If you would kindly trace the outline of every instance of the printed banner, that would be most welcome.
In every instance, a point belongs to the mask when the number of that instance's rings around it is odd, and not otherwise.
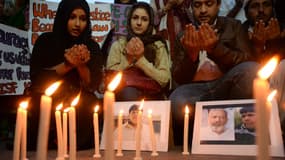
[[[30,58],[31,55],[29,51],[28,44],[28,37],[27,32],[8,26],[0,24],[0,95],[16,95],[23,94],[25,87],[29,86],[30,82],[29,68]]]
[[[115,31],[115,35],[126,35],[127,33],[126,27],[127,25],[127,19],[128,13],[130,9],[131,5],[115,4],[113,4],[112,7],[112,24],[113,22]]]

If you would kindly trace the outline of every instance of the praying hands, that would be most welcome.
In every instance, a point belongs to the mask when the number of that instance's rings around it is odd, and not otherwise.
[[[212,50],[216,45],[216,44],[218,41],[218,36],[216,32],[210,25],[204,23],[200,25],[198,29],[196,29],[194,25],[191,24],[186,26],[184,35],[181,40],[181,41],[183,45],[187,50],[189,55],[192,60],[192,61],[196,61],[198,54],[200,50],[204,50],[208,52],[210,54]]]
[[[90,56],[90,52],[87,47],[86,45],[81,44],[79,45],[74,45],[74,46],[70,48],[65,50],[65,54],[64,55],[66,59],[66,60],[70,65],[75,66],[79,66],[86,63],[88,60],[89,62]]]
[[[125,48],[126,55],[128,60],[130,64],[135,63],[139,58],[143,56],[144,50],[144,45],[142,41],[137,37],[133,37],[127,44]]]
[[[275,39],[280,38],[281,34],[281,33],[280,29],[279,24],[276,18],[271,18],[266,27],[265,23],[262,20],[255,23],[254,27],[252,32],[249,32],[249,37],[254,43],[255,44],[259,46],[264,46],[266,42],[266,41]]]

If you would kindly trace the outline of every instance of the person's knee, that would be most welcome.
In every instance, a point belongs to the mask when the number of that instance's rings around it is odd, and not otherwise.
[[[169,99],[171,102],[171,109],[174,121],[175,120],[183,119],[183,114],[185,111],[185,106],[187,105],[191,105],[189,106],[192,110],[192,104],[189,103],[190,99],[191,98],[184,94],[183,93],[178,87],[178,89],[171,93],[170,97],[169,95]]]
[[[246,62],[245,62],[238,64],[235,68],[237,69],[235,70],[244,71],[249,71],[256,72],[258,70],[259,66],[260,65],[256,62],[250,61]]]

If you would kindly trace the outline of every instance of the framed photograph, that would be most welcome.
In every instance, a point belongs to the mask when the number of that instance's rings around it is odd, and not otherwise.
[[[255,100],[251,99],[244,100],[239,100],[209,101],[197,102],[196,105],[194,125],[194,130],[192,142],[192,154],[202,154],[233,155],[257,155],[257,150],[255,140],[256,133],[255,128],[256,115],[254,110]],[[271,156],[284,157],[284,149],[277,103],[273,100],[272,105],[272,110],[270,118],[269,127],[270,137],[267,138],[270,140],[270,148]]]
[[[144,101],[143,109],[142,124],[141,151],[152,151],[152,144],[150,130],[150,126],[148,116],[149,109],[152,111],[152,119],[155,139],[156,141],[156,147],[157,151],[168,151],[169,126],[170,116],[170,101]],[[123,112],[122,138],[122,150],[135,150],[136,143],[135,139],[136,127],[137,115],[138,111],[141,101],[128,101],[126,102],[115,102],[114,109],[114,115],[115,127],[113,135],[114,135],[114,149],[117,149],[118,143],[118,132],[117,128],[118,124],[118,116],[121,111]],[[100,146],[101,150],[105,148],[104,142],[105,136],[105,131],[103,130]]]

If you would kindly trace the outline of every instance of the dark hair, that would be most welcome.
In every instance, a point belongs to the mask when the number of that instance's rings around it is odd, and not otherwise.
[[[69,36],[69,34],[67,30],[67,24],[70,16],[73,10],[79,8],[83,9],[85,11],[87,19],[87,26],[79,38],[82,39],[90,38],[91,36],[91,30],[90,13],[90,9],[88,3],[84,0],[62,0],[59,4],[57,9],[56,16],[54,20],[53,31],[58,37],[62,37],[65,38]]]
[[[129,114],[131,111],[138,110],[139,110],[139,105],[135,104],[133,104],[129,109]]]
[[[249,112],[254,112],[254,107],[253,106],[249,106],[247,107],[242,107],[240,110],[240,114],[246,113]]]
[[[152,35],[154,27],[154,12],[152,8],[148,3],[144,2],[137,2],[139,3],[135,3],[131,8],[128,13],[127,22],[128,39],[128,40],[132,38],[133,36],[137,36],[141,38],[145,37],[146,36]],[[146,31],[143,35],[136,35],[133,31],[131,27],[131,21],[133,13],[137,8],[141,8],[145,10],[149,16],[149,25]]]
[[[115,0],[114,3],[117,4],[132,4],[137,3],[137,0],[130,0],[126,3],[121,2],[121,0]]]
[[[217,2],[217,4],[221,4],[221,0],[216,0]],[[194,0],[192,0],[191,7],[192,5]]]
[[[249,6],[252,1],[253,0],[248,0],[245,5],[244,10],[244,11],[247,16],[248,12]],[[271,0],[271,2],[273,10],[273,15],[275,15],[274,7],[275,1],[276,0]]]

